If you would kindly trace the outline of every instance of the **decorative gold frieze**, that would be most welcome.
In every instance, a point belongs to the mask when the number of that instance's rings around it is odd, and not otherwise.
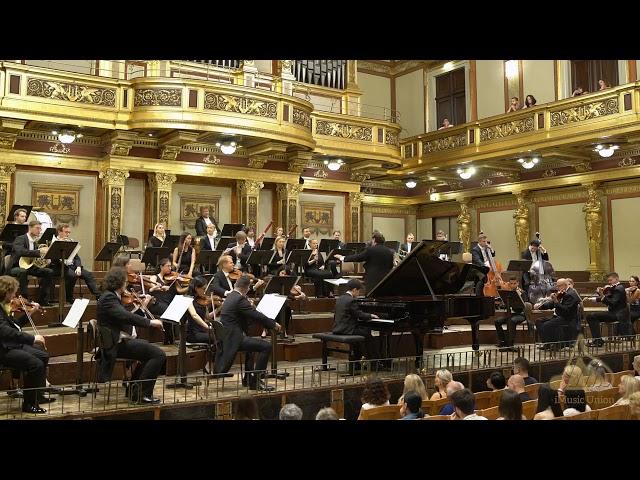
[[[319,169],[314,173],[314,177],[317,178],[323,178],[323,179],[328,177],[328,173],[323,169]]]
[[[67,154],[72,150],[68,146],[60,142],[59,142],[48,148],[51,153],[63,154]]]
[[[33,77],[29,77],[27,81],[27,95],[73,102],[111,107],[115,107],[116,90],[76,83],[69,83],[52,81]]]
[[[515,207],[516,203],[512,195],[507,196],[502,195],[497,197],[483,198],[475,198],[471,203],[474,208],[485,209],[495,209],[502,208],[507,209]]]
[[[463,147],[468,144],[466,131],[459,134],[435,139],[423,142],[423,153],[431,153]]]
[[[358,171],[356,171],[351,173],[350,178],[352,181],[359,182],[363,182],[370,179],[370,174],[365,173]]]
[[[398,146],[399,142],[399,138],[397,133],[389,130],[385,131],[385,142],[386,144]]]
[[[116,143],[112,143],[110,149],[110,154],[120,156],[128,156],[131,149],[133,145],[133,142],[125,141],[119,141]]]
[[[378,63],[379,62],[374,62],[363,60],[358,60],[358,71],[362,70],[381,73],[388,75],[390,75],[391,67],[390,65]]]
[[[480,183],[481,187],[488,187],[492,185],[493,183],[493,181],[489,178],[484,178]]]
[[[242,180],[238,180],[237,185],[240,195],[255,196],[259,196],[260,190],[264,187],[264,183],[259,181]]]
[[[176,160],[177,156],[180,152],[181,151],[181,147],[179,146],[171,145],[167,145],[162,148],[161,153],[161,157],[159,157],[163,160]]]
[[[135,89],[134,104],[135,107],[151,106],[182,106],[182,89],[160,88],[148,88],[144,89]]]
[[[358,192],[350,192],[349,195],[350,202],[353,204],[359,204],[363,201],[364,197],[364,193]]]
[[[312,122],[310,114],[304,110],[294,107],[293,110],[293,123],[300,125],[304,127],[310,131],[312,127]]]
[[[556,176],[557,174],[557,172],[553,169],[547,169],[542,175],[542,177],[546,178]]]
[[[226,95],[213,92],[209,92],[205,91],[205,97],[204,108],[210,110],[216,110],[244,114],[276,119],[277,117],[277,103],[254,99],[250,98],[231,95]]]
[[[0,148],[9,149],[13,149],[14,147],[15,142],[17,138],[17,134],[16,133],[12,133],[0,132]]]
[[[636,160],[634,158],[628,157],[626,157],[624,158],[618,162],[618,166],[621,167],[627,167],[632,166],[636,164]]]
[[[277,194],[283,197],[298,197],[300,193],[303,189],[303,186],[298,184],[278,184],[276,188],[277,190]]]
[[[451,179],[450,180],[446,180],[445,182],[450,189],[453,190],[459,190],[463,188],[463,184],[462,181]]]
[[[534,203],[547,202],[561,202],[569,200],[577,200],[576,204],[584,200],[585,196],[584,189],[577,187],[572,187],[568,189],[556,189],[551,191],[547,190],[540,190],[531,192],[531,199]]]
[[[148,173],[147,177],[152,190],[171,190],[172,186],[177,180],[177,176],[172,174],[160,173]]]
[[[486,127],[480,129],[480,142],[493,140],[499,138],[503,138],[507,137],[532,131],[534,130],[534,117],[533,116]]]
[[[110,189],[109,208],[109,213],[110,219],[108,229],[108,237],[111,242],[115,242],[120,234],[122,213],[122,198],[124,191],[124,186],[115,186]]]
[[[555,127],[584,121],[599,117],[611,115],[619,113],[619,108],[618,97],[614,97],[607,99],[596,101],[590,103],[578,105],[558,111],[551,111],[550,116],[550,127]]]
[[[336,122],[330,122],[323,120],[316,120],[316,133],[321,135],[332,136],[354,140],[368,141],[372,141],[372,128]]]
[[[302,173],[305,168],[307,168],[308,163],[307,159],[298,158],[294,158],[288,162],[288,171],[298,173]]]
[[[124,186],[126,178],[130,177],[129,176],[129,171],[110,168],[107,168],[100,171],[99,177],[102,181],[104,186]]]
[[[0,163],[0,181],[10,181],[12,175],[15,173],[16,169],[15,165],[9,164]]]
[[[251,168],[262,169],[267,162],[267,157],[255,156],[248,160],[248,166]]]
[[[582,162],[574,164],[573,167],[574,168],[576,172],[583,173],[589,171],[593,170],[592,169],[591,163],[588,161],[584,161],[586,162]]]
[[[417,215],[417,207],[407,206],[378,206],[371,204],[365,203],[363,206],[365,213],[372,214],[387,214],[394,215],[392,214],[405,215]]]
[[[205,163],[215,165],[219,165],[221,161],[220,160],[216,155],[211,156],[213,155],[207,154],[209,155],[204,156],[202,160]]]
[[[616,195],[623,194],[636,193],[640,192],[640,184],[636,178],[630,182],[626,183],[618,183],[606,185],[603,192],[607,195]]]

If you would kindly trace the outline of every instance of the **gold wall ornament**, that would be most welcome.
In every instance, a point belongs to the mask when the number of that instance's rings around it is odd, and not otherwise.
[[[480,183],[481,187],[488,187],[492,185],[493,183],[493,181],[489,178],[484,178]]]
[[[618,166],[621,167],[628,167],[632,166],[636,164],[636,160],[634,158],[628,157],[626,157],[624,158],[618,162]]]
[[[316,134],[363,141],[372,141],[372,128],[370,127],[361,126],[350,124],[334,122],[330,122],[323,120],[316,120]]]
[[[581,173],[587,172],[592,170],[592,166],[590,162],[589,161],[586,161],[578,163],[572,165],[575,171]]]
[[[267,162],[267,157],[255,156],[251,157],[248,161],[248,167],[253,168],[260,169],[264,167],[264,166]]]
[[[314,173],[314,177],[317,178],[323,178],[323,179],[328,177],[328,173],[323,169],[319,169]]]
[[[221,161],[216,155],[207,154],[207,155],[203,157],[202,161],[205,163],[215,165],[219,165]]]
[[[158,210],[157,221],[154,222],[154,224],[162,222],[165,226],[165,228],[169,228],[170,209],[170,202],[171,192],[166,190],[158,191]]]
[[[585,224],[589,246],[590,262],[588,269],[591,273],[590,277],[590,281],[600,281],[604,280],[604,271],[602,267],[601,251],[602,243],[603,221],[602,206],[598,184],[594,183],[585,185],[587,189],[587,200],[582,210],[585,214]]]
[[[460,212],[457,218],[458,230],[459,238],[462,243],[465,252],[470,252],[471,232],[471,216],[469,212],[468,204],[468,200],[464,200],[460,201]]]
[[[105,168],[99,172],[99,177],[102,181],[104,186],[124,186],[126,178],[130,177],[129,176],[129,171],[125,170],[110,168]]]
[[[550,127],[555,127],[590,120],[594,118],[617,114],[619,113],[619,107],[618,96],[615,97],[580,105],[560,110],[550,112]]]
[[[370,179],[370,174],[361,172],[359,171],[353,171],[355,172],[351,172],[350,178],[352,181],[359,182],[364,182]]]
[[[8,212],[8,208],[9,206],[7,201],[8,197],[8,193],[10,184],[5,182],[0,182],[0,224],[5,225]]]
[[[293,60],[281,60],[280,62],[281,68],[281,72],[283,73],[287,73],[292,74],[293,64]]]
[[[463,184],[462,181],[458,180],[450,179],[451,180],[446,180],[445,182],[450,189],[453,190],[459,190],[463,188]]]
[[[312,120],[310,114],[304,110],[300,109],[296,107],[293,107],[293,115],[292,120],[294,124],[298,124],[311,131],[312,127]]]
[[[204,108],[210,110],[216,110],[263,117],[277,119],[277,103],[245,97],[221,94],[215,92],[205,91],[205,97]]]
[[[289,197],[298,197],[304,188],[303,185],[295,184],[278,184],[276,188],[278,195]]]
[[[27,95],[79,103],[97,105],[111,107],[115,107],[116,90],[112,89],[92,86],[84,84],[59,82],[37,78],[29,77],[27,81]]]
[[[30,182],[32,191],[31,200],[33,206],[41,211],[48,213],[54,223],[63,222],[75,225],[79,219],[80,191],[83,185],[64,185],[53,183]]]
[[[243,180],[238,180],[237,183],[238,190],[241,195],[248,195],[259,196],[260,190],[264,187],[264,183],[259,181]]]
[[[509,122],[502,123],[485,127],[480,129],[480,142],[493,140],[499,138],[503,138],[524,133],[534,131],[534,116],[532,116]]]
[[[307,166],[309,160],[305,159],[296,158],[291,160],[288,163],[288,171],[298,173],[302,173]]]
[[[16,167],[12,164],[8,164],[0,163],[0,182],[5,181],[11,181],[12,174],[13,175],[16,171]]]
[[[161,222],[165,225],[165,228],[169,228],[171,197],[172,186],[178,180],[176,175],[157,172],[159,173],[150,173],[146,175],[149,183],[152,194],[152,222],[154,225]]]
[[[466,131],[463,133],[452,135],[423,142],[423,153],[431,153],[464,147],[468,144]]]
[[[298,184],[277,184],[276,188],[278,207],[278,225],[283,227],[286,233],[296,224],[298,223],[297,218],[298,201],[300,192],[303,190],[303,186]],[[294,239],[296,237],[298,229],[292,233]]]
[[[112,143],[110,149],[110,154],[120,156],[128,156],[131,149],[133,145],[133,142],[123,142],[121,141],[117,143]]]
[[[516,196],[517,206],[513,215],[515,222],[515,235],[519,251],[521,252],[525,251],[528,247],[530,235],[529,218],[529,209],[527,205],[527,198],[525,193],[517,193]]]
[[[67,154],[71,152],[71,148],[60,142],[57,142],[57,143],[50,147],[49,150],[52,153],[63,154]]]
[[[163,160],[170,160],[172,161],[177,159],[177,157],[181,150],[181,146],[169,145],[165,145],[161,150],[161,154],[160,158]]]
[[[116,242],[121,231],[122,211],[124,187],[118,186],[109,187],[110,193],[109,199],[110,211],[109,210],[110,220],[108,224],[108,234],[107,236],[111,242]]]
[[[157,106],[182,106],[182,89],[160,88],[137,88],[134,92],[134,107]]]
[[[317,202],[300,202],[301,210],[301,229],[308,228],[310,229],[313,235],[329,235],[333,232],[334,224],[334,213],[335,203]]]
[[[386,130],[385,133],[385,142],[386,144],[398,146],[399,142],[399,138],[397,133]]]
[[[148,174],[147,178],[148,178],[150,186],[154,190],[171,190],[172,186],[177,180],[177,176],[172,174],[160,173],[153,174]]]
[[[17,138],[17,134],[15,133],[0,132],[0,148],[9,149],[13,149]]]
[[[542,177],[546,178],[556,176],[557,174],[556,170],[552,169],[547,169],[542,175]]]
[[[260,190],[264,187],[264,183],[260,181],[242,180],[238,180],[237,185],[239,198],[240,214],[240,221],[249,227],[257,228],[257,221]]]

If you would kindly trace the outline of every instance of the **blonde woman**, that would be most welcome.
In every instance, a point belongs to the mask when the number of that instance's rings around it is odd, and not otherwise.
[[[423,401],[430,399],[427,392],[423,381],[419,375],[415,374],[410,374],[405,377],[404,384],[403,393],[398,401],[398,405],[402,405],[404,401],[404,396],[409,392],[413,391],[419,394]]]
[[[438,400],[447,397],[446,386],[447,388],[448,383],[452,381],[452,376],[451,372],[445,369],[441,369],[436,372],[434,385],[435,384],[437,391],[431,396],[430,400]]]
[[[270,275],[276,275],[278,271],[285,263],[287,253],[285,249],[286,239],[284,236],[278,236],[275,240],[273,245],[274,255],[268,267]]]
[[[611,383],[606,379],[606,371],[603,365],[598,362],[593,362],[589,368],[590,372],[589,376],[585,379],[585,387],[590,391],[594,391],[605,390],[613,387]]]
[[[629,375],[625,375],[621,377],[619,388],[619,392],[623,395],[614,405],[630,405],[630,397],[635,393],[640,391],[640,382],[634,377]]]
[[[558,391],[561,393],[568,389],[575,389],[582,388],[585,384],[583,373],[580,367],[576,365],[567,365],[564,369],[560,386],[559,385]]]
[[[164,223],[160,222],[155,225],[153,235],[149,238],[147,246],[150,247],[162,247],[166,239],[166,235]]]
[[[630,419],[640,420],[640,392],[637,392],[629,396],[630,414]]]
[[[633,367],[635,371],[635,378],[640,381],[640,355],[636,355],[634,358],[633,363]]]

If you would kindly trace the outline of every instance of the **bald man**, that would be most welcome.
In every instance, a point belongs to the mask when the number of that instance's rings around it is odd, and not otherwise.
[[[447,394],[447,398],[449,398],[457,391],[463,390],[466,387],[460,382],[456,381],[452,381],[447,384],[446,390]],[[444,406],[439,413],[439,415],[451,415],[455,410],[453,403],[449,403]]]
[[[575,289],[569,287],[570,285],[566,278],[559,278],[556,283],[557,293],[552,293],[549,300],[535,305],[533,309],[554,309],[554,316],[548,321],[537,320],[536,327],[540,341],[546,345],[538,347],[542,349],[556,349],[561,346],[558,344],[551,345],[550,343],[575,339],[577,331],[579,330],[579,307],[581,302],[580,298]]]
[[[522,401],[523,402],[531,400],[530,396],[528,394],[525,390],[525,383],[523,377],[517,374],[510,376],[510,377],[507,383],[507,388],[519,394]]]

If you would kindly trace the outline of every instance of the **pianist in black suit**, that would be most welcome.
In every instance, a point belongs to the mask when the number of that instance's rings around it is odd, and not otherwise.
[[[482,234],[478,236],[478,243],[471,250],[473,264],[479,266],[485,266],[490,268],[490,257],[495,257],[496,253],[491,246],[486,235]],[[487,281],[488,276],[484,276],[483,282],[479,282],[476,285],[476,295],[481,296],[484,285]]]
[[[365,275],[364,279],[367,293],[369,292],[392,270],[394,261],[394,252],[384,245],[385,239],[383,235],[379,232],[373,234],[372,241],[372,245],[365,248],[362,252],[350,256],[335,255],[336,258],[342,262],[360,262],[364,261]]]
[[[364,312],[360,310],[358,303],[354,299],[362,294],[363,285],[361,281],[357,279],[350,279],[346,285],[347,292],[336,299],[333,333],[341,335],[360,335],[365,337],[366,358],[371,359],[380,359],[379,347],[377,342],[371,334],[371,329],[363,325],[359,325],[359,321],[375,319],[379,318],[377,315]],[[361,352],[356,350],[355,354],[357,359],[361,357]]]
[[[608,285],[606,288],[598,287],[596,300],[608,306],[608,311],[591,313],[587,317],[593,340],[591,344],[599,347],[605,345],[601,337],[600,322],[620,322],[618,327],[622,330],[616,333],[622,335],[631,335],[631,325],[629,317],[629,310],[627,306],[627,298],[625,288],[619,281],[619,277],[617,273],[613,272],[607,275]]]
[[[195,227],[197,236],[205,236],[206,234],[207,225],[212,224],[215,226],[215,235],[218,236],[221,234],[221,231],[215,219],[216,218],[209,217],[209,207],[201,207],[201,215],[196,220]]]

